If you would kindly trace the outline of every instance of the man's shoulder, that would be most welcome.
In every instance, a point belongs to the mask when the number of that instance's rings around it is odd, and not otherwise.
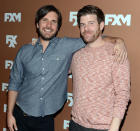
[[[115,54],[114,53],[114,49],[115,45],[111,43],[107,42],[105,44],[105,49],[109,55]]]
[[[65,41],[76,42],[82,42],[84,41],[80,38],[76,38],[68,37],[63,37],[64,42]]]
[[[73,54],[75,55],[73,56],[78,56],[78,57],[85,54],[85,52],[87,52],[86,48],[84,47],[82,48],[81,48]]]
[[[34,48],[36,45],[32,45],[32,43],[27,43],[23,45],[22,44],[21,49],[26,50]]]
[[[23,45],[19,48],[19,53],[24,52],[30,51],[36,46],[31,44],[32,43],[28,43]]]
[[[77,47],[79,49],[85,46],[85,44],[81,38],[74,38],[68,37],[64,37],[63,40],[64,43],[68,43],[67,44],[72,46],[76,48],[77,51]]]

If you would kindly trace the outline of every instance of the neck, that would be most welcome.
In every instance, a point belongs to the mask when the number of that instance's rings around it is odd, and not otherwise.
[[[99,47],[105,44],[104,43],[104,42],[101,36],[101,34],[94,42],[90,43],[88,43],[88,46],[91,47]]]
[[[49,44],[50,40],[43,40],[41,37],[40,39],[40,43],[42,44],[43,48],[43,53],[45,51]]]

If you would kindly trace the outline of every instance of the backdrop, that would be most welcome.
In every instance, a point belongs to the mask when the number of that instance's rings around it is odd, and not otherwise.
[[[0,131],[6,131],[6,121],[7,99],[7,90],[9,78],[9,74],[13,64],[13,61],[18,50],[23,44],[31,42],[33,38],[37,38],[37,35],[35,31],[34,20],[36,10],[42,6],[48,4],[52,4],[56,6],[62,12],[63,18],[63,24],[58,36],[62,37],[64,36],[75,37],[79,37],[79,32],[76,21],[76,16],[78,9],[88,4],[92,4],[98,6],[103,10],[106,15],[105,23],[106,27],[104,34],[106,35],[122,37],[125,41],[131,65],[131,103],[128,110],[126,117],[123,124],[122,131],[139,131],[140,112],[139,114],[140,106],[139,100],[140,98],[140,79],[139,81],[140,72],[139,68],[140,66],[139,55],[140,46],[138,43],[140,40],[140,35],[139,37],[140,32],[139,28],[140,16],[140,8],[139,10],[140,1],[138,0],[93,0],[21,0],[23,1],[15,0],[1,0],[0,3]],[[70,116],[71,107],[73,103],[72,94],[71,77],[68,80],[68,99],[62,111],[56,116],[55,121],[55,131],[68,131]]]

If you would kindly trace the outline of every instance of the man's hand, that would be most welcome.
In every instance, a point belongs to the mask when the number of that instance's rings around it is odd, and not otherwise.
[[[13,115],[12,114],[8,114],[7,112],[7,125],[10,131],[13,131],[18,130],[16,123],[16,121]]]
[[[121,119],[120,119],[116,117],[115,116],[112,120],[110,128],[108,131],[119,131],[120,123],[121,123]]]
[[[115,60],[119,63],[121,63],[125,62],[128,56],[127,55],[127,51],[123,40],[118,38],[117,40],[116,38],[116,43],[114,49],[115,56]]]
[[[118,130],[110,129],[107,131],[120,131]]]
[[[108,42],[112,42],[110,43],[115,44],[114,51],[115,56],[115,60],[119,63],[121,63],[125,62],[128,56],[127,57],[127,52],[124,41],[122,38],[112,37],[107,36],[103,36],[103,39]]]

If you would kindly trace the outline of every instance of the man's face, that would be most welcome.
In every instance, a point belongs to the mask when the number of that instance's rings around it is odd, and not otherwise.
[[[52,11],[47,14],[41,19],[40,20],[38,24],[37,25],[38,31],[39,29],[40,37],[44,40],[49,40],[53,38],[56,34],[58,30],[58,15],[54,12]]]
[[[102,30],[104,26],[103,22],[102,22],[99,24],[98,25],[97,16],[93,14],[88,14],[84,16],[81,16],[80,21],[80,33],[82,38],[87,44],[90,43],[95,42],[93,41],[97,40],[98,37],[102,34]]]

